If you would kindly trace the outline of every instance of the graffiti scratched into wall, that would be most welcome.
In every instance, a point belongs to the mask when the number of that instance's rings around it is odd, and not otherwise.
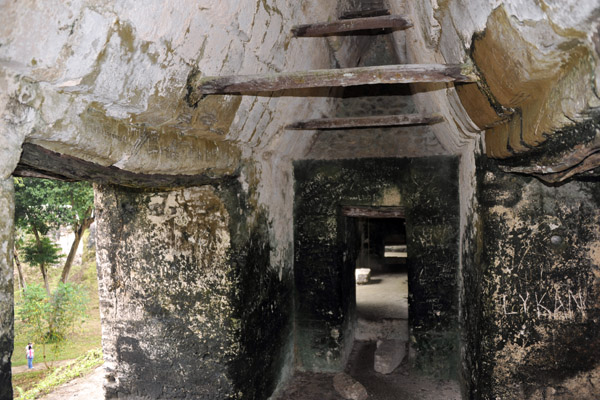
[[[542,294],[527,291],[523,294],[510,295],[502,294],[502,311],[505,316],[512,315],[522,315],[532,318],[554,320],[574,320],[579,318],[582,320],[587,320],[587,293],[581,290],[574,292],[570,289],[564,290],[555,289],[545,290]]]

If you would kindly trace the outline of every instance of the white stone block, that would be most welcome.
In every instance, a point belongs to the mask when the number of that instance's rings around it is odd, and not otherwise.
[[[357,268],[355,271],[356,283],[359,284],[366,284],[370,282],[371,269],[365,268]]]

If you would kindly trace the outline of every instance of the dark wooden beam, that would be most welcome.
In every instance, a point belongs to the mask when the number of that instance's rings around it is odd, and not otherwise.
[[[255,75],[241,75],[194,78],[191,83],[193,93],[189,95],[199,98],[203,95],[214,94],[279,91],[289,89],[324,87],[340,87],[377,84],[391,84],[429,82],[475,82],[477,78],[471,65],[467,64],[401,64],[397,65],[391,65],[336,69],[330,69]]]
[[[386,15],[390,15],[390,11],[386,9],[370,9],[368,10],[349,11],[342,14],[339,18],[340,20],[347,19],[363,18],[381,16]]]
[[[23,145],[23,149],[19,163],[12,175],[16,176],[45,178],[69,181],[78,181],[85,180],[102,184],[113,184],[137,188],[147,188],[160,189],[217,184],[230,179],[237,179],[233,176],[212,176],[208,174],[186,175],[155,174],[135,173],[112,166],[105,166],[49,150],[37,145],[27,143]]]
[[[328,118],[299,121],[286,126],[286,129],[301,130],[334,129],[347,129],[356,128],[379,127],[386,127],[412,125],[419,125],[439,123],[444,120],[442,116],[436,114],[430,115],[410,114],[404,115],[389,115],[346,118]]]
[[[406,29],[413,26],[411,22],[404,16],[400,15],[385,15],[362,18],[358,18],[346,19],[329,22],[300,25],[292,27],[291,31],[295,37],[317,37],[333,35],[344,33],[369,30],[384,29]]]
[[[405,218],[405,211],[404,207],[398,206],[342,206],[342,215],[350,217],[377,218]]]

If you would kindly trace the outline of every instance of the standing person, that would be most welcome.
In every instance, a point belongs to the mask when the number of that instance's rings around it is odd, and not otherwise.
[[[30,341],[26,347],[26,355],[28,363],[28,367],[29,369],[33,369],[33,365],[34,351],[32,343]]]

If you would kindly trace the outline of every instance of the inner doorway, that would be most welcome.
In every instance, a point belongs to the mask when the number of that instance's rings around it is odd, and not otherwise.
[[[386,218],[360,217],[358,223],[360,242],[360,248],[355,267],[356,291],[356,324],[355,339],[373,341],[384,339],[395,339],[408,341],[409,333],[408,323],[409,319],[408,298],[409,294],[407,257],[408,253],[405,222],[404,218],[397,216],[393,218]]]
[[[376,341],[384,339],[393,339],[408,342],[409,336],[409,312],[408,299],[409,295],[408,278],[408,261],[407,234],[403,207],[393,206],[347,206],[342,208],[343,215],[357,220],[358,224],[349,224],[358,228],[359,247],[355,263],[355,304],[356,326],[354,338],[360,341]]]

